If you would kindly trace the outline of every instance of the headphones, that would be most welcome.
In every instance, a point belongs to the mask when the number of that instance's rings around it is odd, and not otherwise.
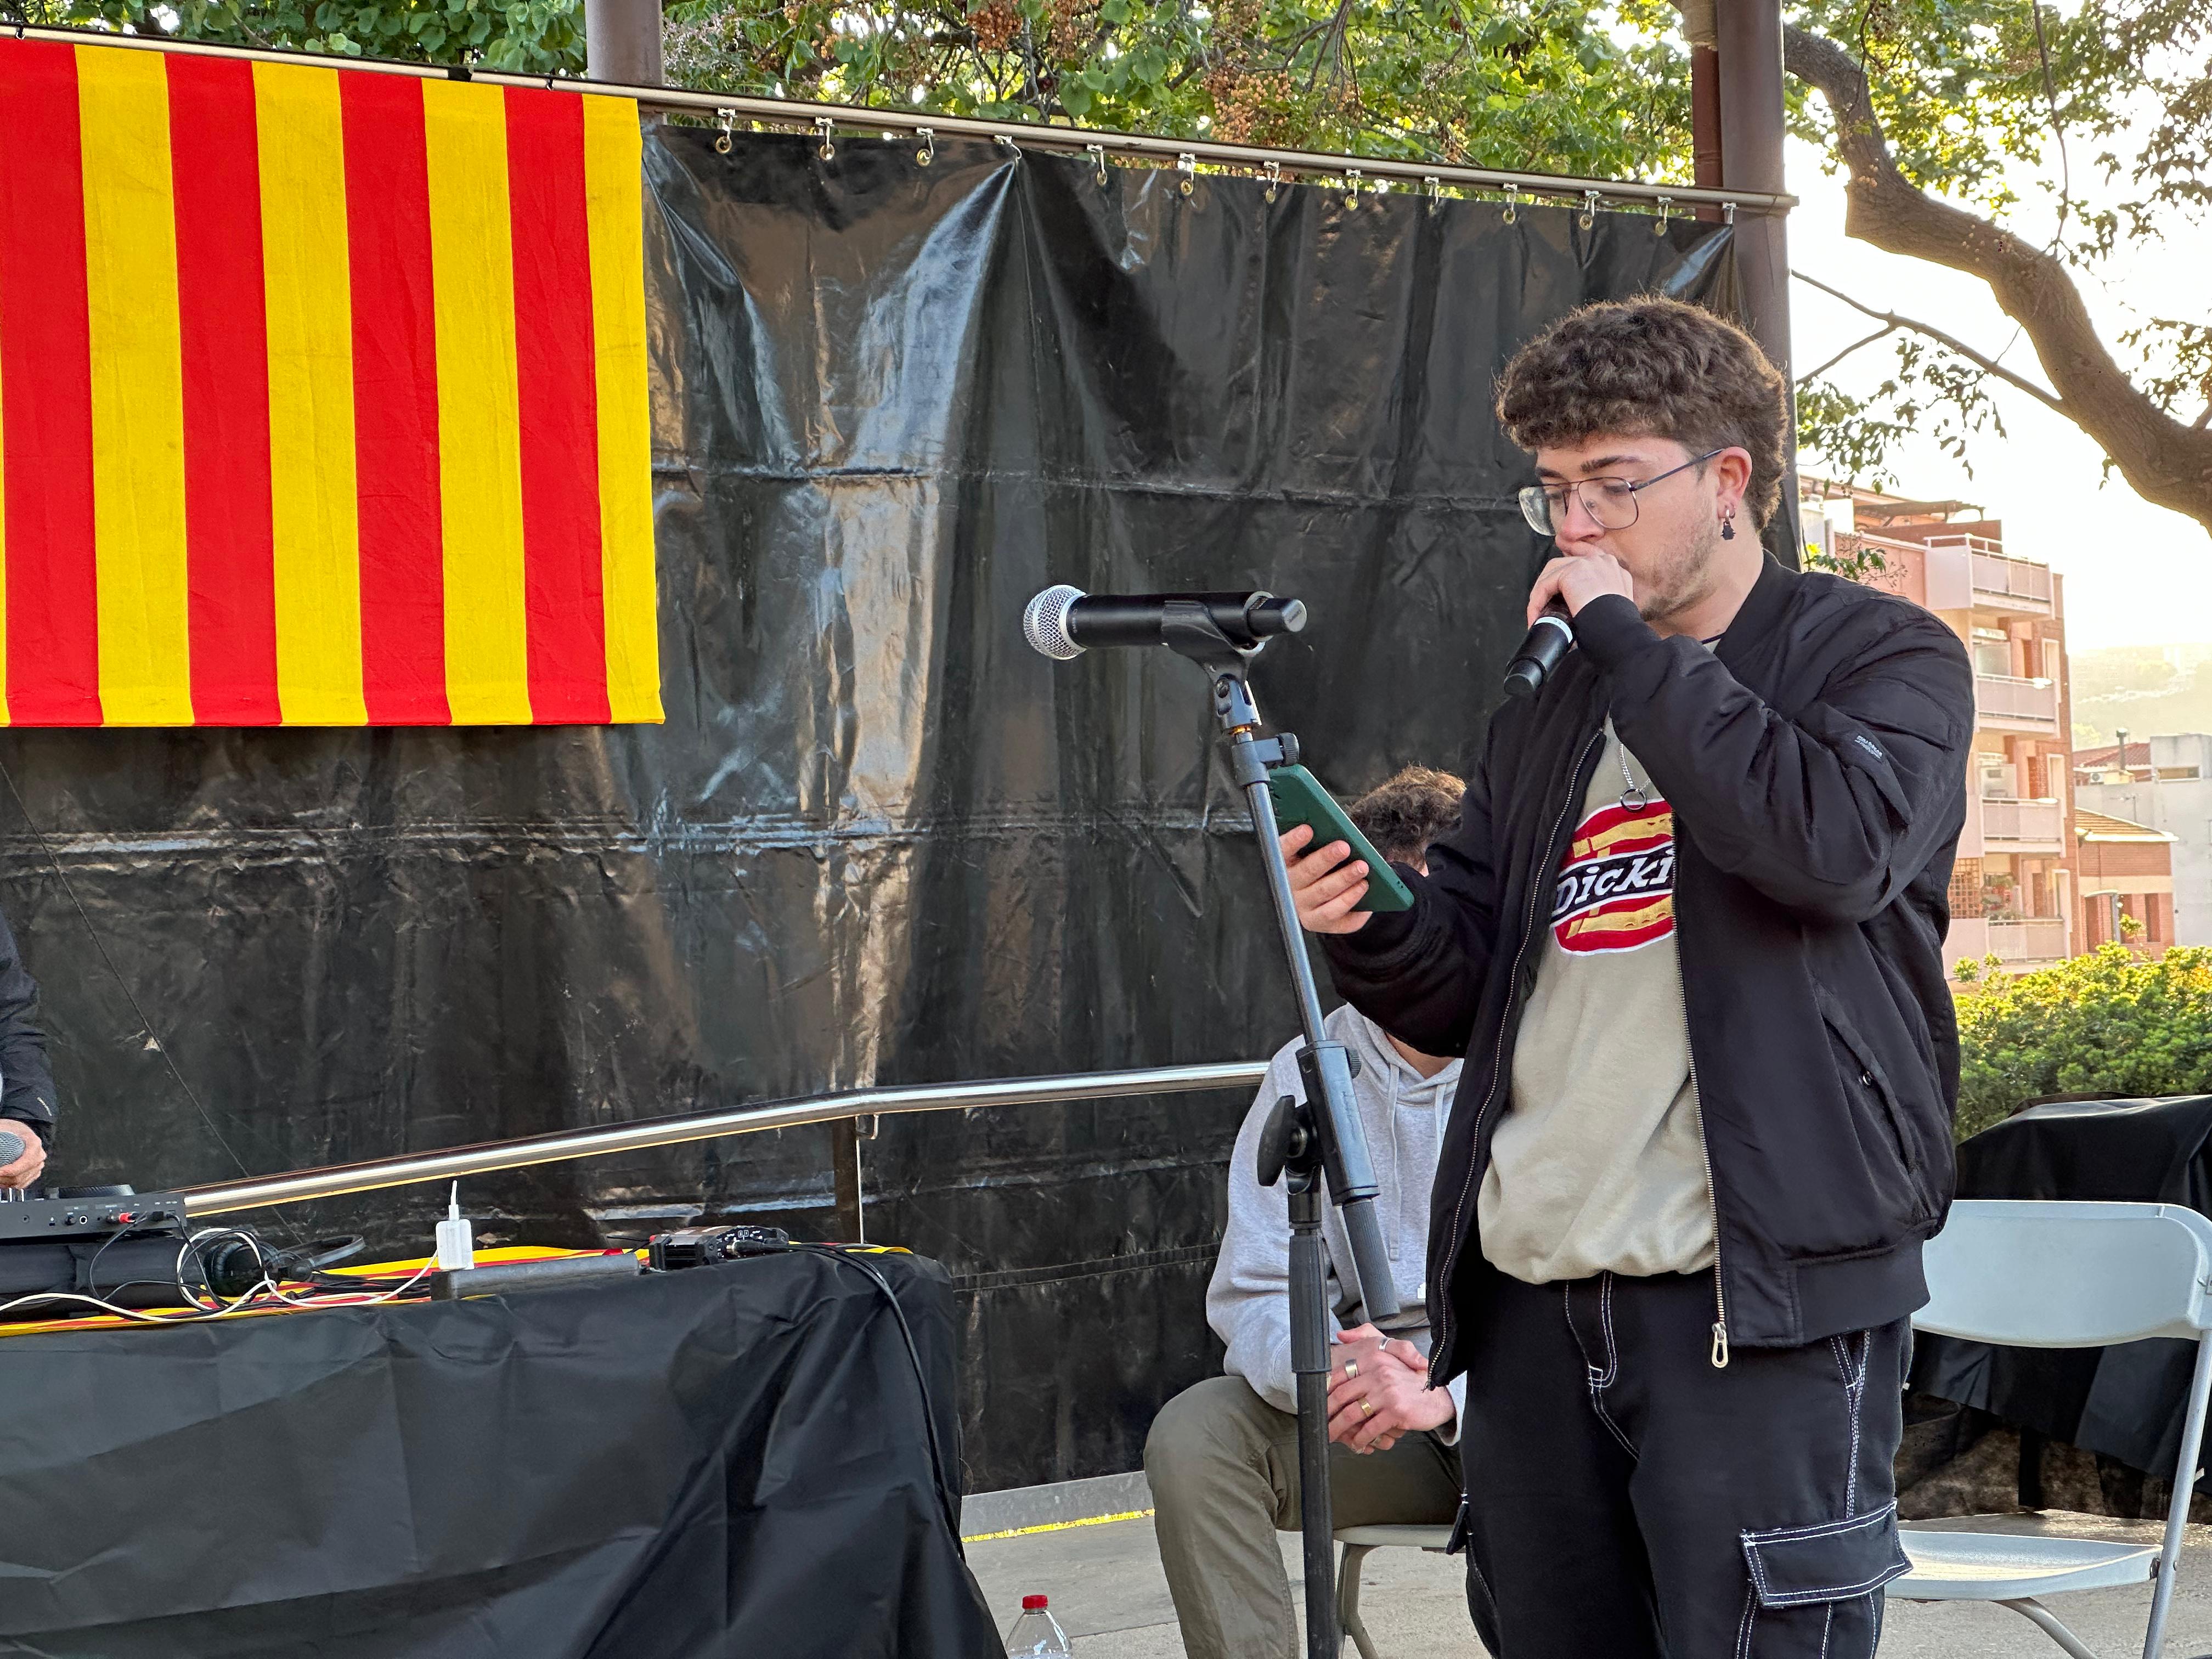
[[[362,1236],[336,1236],[272,1252],[254,1229],[240,1228],[226,1231],[195,1251],[207,1289],[220,1297],[234,1300],[245,1296],[264,1282],[304,1281],[326,1288],[355,1289],[350,1281],[331,1279],[323,1270],[360,1252],[367,1243]]]

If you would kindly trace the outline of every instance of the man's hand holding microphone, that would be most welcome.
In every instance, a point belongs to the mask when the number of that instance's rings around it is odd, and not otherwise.
[[[1349,935],[1365,925],[1370,913],[1354,908],[1367,893],[1368,866],[1352,856],[1351,846],[1341,841],[1311,848],[1314,831],[1303,824],[1281,836],[1280,842],[1300,923],[1309,933]],[[1595,548],[1553,558],[1544,567],[1531,590],[1526,614],[1531,629],[1547,611],[1560,607],[1571,618],[1594,599],[1616,593],[1635,601],[1634,581],[1627,569],[1612,554]]]

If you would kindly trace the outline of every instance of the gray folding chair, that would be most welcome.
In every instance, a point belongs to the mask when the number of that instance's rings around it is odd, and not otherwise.
[[[2185,1339],[2197,1346],[2162,1547],[2048,1537],[1905,1528],[1899,1534],[1913,1570],[1887,1585],[1887,1595],[1907,1601],[1988,1601],[2008,1607],[2036,1624],[2075,1659],[2098,1657],[2041,1602],[2049,1595],[2156,1580],[2142,1651],[2145,1659],[2161,1654],[2212,1382],[2212,1221],[2189,1209],[2167,1205],[2013,1200],[1962,1200],[1954,1204],[1945,1230],[1927,1246],[1925,1264],[1931,1300],[1913,1320],[1918,1330],[2001,1346],[2063,1348],[2103,1346],[2159,1337]]]
[[[1444,1525],[1378,1524],[1337,1529],[1333,1537],[1341,1549],[1338,1596],[1341,1632],[1351,1638],[1361,1659],[1380,1659],[1359,1616],[1361,1572],[1366,1556],[1378,1547],[1411,1547],[1441,1554],[1449,1544],[1451,1528]]]

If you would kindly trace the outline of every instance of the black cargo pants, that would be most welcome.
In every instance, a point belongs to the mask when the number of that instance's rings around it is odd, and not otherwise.
[[[1639,1279],[1613,1275],[1537,1287],[1504,1279],[1466,1339],[1471,1358],[1462,1437],[1469,1605],[1480,1635],[1499,1659],[1869,1659],[1881,1634],[1884,1584],[1908,1570],[1897,1535],[1893,1464],[1901,1434],[1908,1322],[1784,1350],[1735,1348],[1724,1369],[1711,1364],[1714,1282],[1709,1273]]]

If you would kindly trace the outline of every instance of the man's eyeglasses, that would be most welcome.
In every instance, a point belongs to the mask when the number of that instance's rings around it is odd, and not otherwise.
[[[1518,491],[1518,501],[1527,523],[1539,534],[1556,537],[1564,524],[1570,494],[1577,499],[1592,520],[1604,530],[1623,530],[1638,522],[1639,491],[1714,458],[1728,447],[1724,445],[1649,479],[1634,481],[1616,477],[1594,477],[1567,483],[1526,487]]]

